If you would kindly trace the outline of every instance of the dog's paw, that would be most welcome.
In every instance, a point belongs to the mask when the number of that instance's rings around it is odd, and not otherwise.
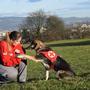
[[[49,80],[49,78],[46,78],[45,81]]]
[[[45,79],[45,81],[48,81],[48,79]]]

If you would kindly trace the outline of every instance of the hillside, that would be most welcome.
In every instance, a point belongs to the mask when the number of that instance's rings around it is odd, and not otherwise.
[[[25,18],[23,17],[0,17],[0,31],[7,30],[12,30],[10,31],[14,30],[17,30],[20,24],[22,24]]]
[[[20,24],[22,24],[25,19],[25,17],[0,17],[0,31],[7,30],[17,30]],[[89,22],[90,24],[90,17],[84,18],[74,17],[70,17],[68,18],[63,18],[63,20],[66,26],[67,25],[74,24],[74,23],[79,22]]]

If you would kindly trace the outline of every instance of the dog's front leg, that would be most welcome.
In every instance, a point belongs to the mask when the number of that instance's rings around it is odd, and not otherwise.
[[[50,67],[48,64],[44,63],[42,64],[45,66],[46,72],[46,79],[47,81],[49,77],[49,73]]]
[[[50,79],[49,78],[49,70],[46,70],[46,80]]]

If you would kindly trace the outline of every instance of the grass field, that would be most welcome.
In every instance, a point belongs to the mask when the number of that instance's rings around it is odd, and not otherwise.
[[[64,79],[60,81],[57,80],[55,76],[55,72],[53,71],[50,72],[50,79],[47,81],[43,80],[45,79],[45,72],[44,67],[40,64],[42,63],[36,63],[32,61],[28,61],[28,73],[27,82],[23,84],[18,84],[20,83],[15,82],[8,84],[2,85],[0,86],[0,90],[90,90],[90,39],[85,39],[83,40],[69,40],[57,41],[49,43],[46,43],[49,45],[68,62],[70,63],[72,68],[73,68],[77,75],[73,78],[68,80]],[[31,54],[28,49],[27,52],[27,54],[31,55]],[[34,53],[33,51],[32,53]]]

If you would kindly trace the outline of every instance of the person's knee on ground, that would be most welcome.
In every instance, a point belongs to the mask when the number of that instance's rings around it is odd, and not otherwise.
[[[6,77],[8,81],[17,81],[17,78],[18,74],[17,69],[13,68],[12,73],[9,69],[7,72]]]

